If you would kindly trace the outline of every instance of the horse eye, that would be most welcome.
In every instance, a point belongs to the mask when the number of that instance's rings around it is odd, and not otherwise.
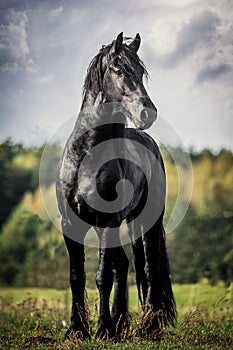
[[[119,69],[114,72],[119,76],[122,76],[123,74],[122,70]]]

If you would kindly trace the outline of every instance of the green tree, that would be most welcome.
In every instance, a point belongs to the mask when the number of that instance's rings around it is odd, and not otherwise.
[[[1,144],[0,147],[0,181],[1,201],[2,205],[0,207],[0,230],[2,225],[7,219],[11,211],[20,201],[26,190],[27,191],[34,191],[38,186],[38,175],[40,160],[43,148],[24,148],[22,144],[13,144],[10,139]]]
[[[233,277],[232,265],[228,265],[232,260],[232,247],[233,217],[211,217],[202,218],[196,215],[194,211],[190,209],[185,218],[176,231],[168,241],[170,254],[173,278],[175,282],[182,283],[195,283],[203,277],[207,277],[212,284],[216,283],[219,279],[225,281],[226,283],[232,281]]]
[[[26,258],[28,252],[32,251],[36,248],[37,240],[38,227],[41,222],[40,218],[36,215],[33,215],[20,206],[11,214],[9,221],[4,225],[2,234],[0,237],[0,263],[1,267],[0,274],[0,278],[1,284],[13,285],[15,281],[16,276],[20,271]]]

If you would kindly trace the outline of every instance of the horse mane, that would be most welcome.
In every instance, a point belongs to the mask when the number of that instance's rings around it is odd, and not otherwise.
[[[105,56],[108,64],[109,59],[109,55],[115,42],[114,40],[111,44],[107,45],[103,45],[99,52],[92,60],[87,70],[87,74],[84,82],[83,91],[83,98],[86,94],[89,90],[90,91],[97,95],[102,89],[103,78],[104,74],[103,65],[103,60]],[[122,46],[121,56],[121,60],[123,67],[127,66],[131,68],[124,71],[133,78],[135,72],[140,65],[143,70],[143,73],[148,80],[149,74],[143,62],[138,56],[128,45],[135,39],[129,37],[125,37],[124,42]]]

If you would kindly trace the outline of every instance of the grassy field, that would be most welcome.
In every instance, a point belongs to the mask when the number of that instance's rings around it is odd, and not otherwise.
[[[233,284],[227,288],[222,284],[212,287],[205,281],[195,285],[173,285],[179,314],[177,326],[164,331],[164,336],[158,342],[144,341],[135,337],[135,331],[141,316],[141,312],[137,298],[137,292],[135,287],[131,287],[129,294],[130,298],[129,303],[131,314],[131,325],[129,333],[120,343],[114,343],[92,339],[84,342],[74,339],[70,341],[64,341],[64,335],[69,323],[70,299],[70,292],[50,289],[42,289],[30,288],[24,289],[4,288],[0,289],[0,306],[1,310],[0,321],[0,349],[62,349],[66,350],[85,349],[95,350],[100,349],[138,349],[142,350],[147,349],[233,349]],[[95,333],[98,314],[98,295],[96,290],[88,290],[88,303],[90,311],[90,324],[94,334]]]

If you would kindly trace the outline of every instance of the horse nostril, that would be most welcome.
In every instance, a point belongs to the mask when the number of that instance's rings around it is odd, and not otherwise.
[[[146,122],[148,121],[149,115],[148,111],[145,109],[143,109],[140,114],[140,117],[141,121]]]
[[[149,121],[155,120],[157,116],[157,111],[156,106],[153,110],[148,108],[146,108],[142,109],[141,114],[140,112],[140,117],[141,121],[145,123]]]

